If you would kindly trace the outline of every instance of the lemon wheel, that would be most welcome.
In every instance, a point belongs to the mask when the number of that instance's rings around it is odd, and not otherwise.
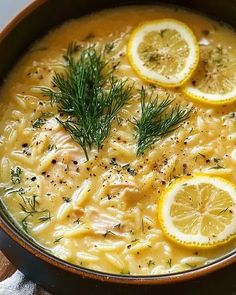
[[[230,48],[219,46],[212,47],[214,46],[208,45],[210,46],[201,46],[201,56],[198,68],[191,79],[183,87],[183,92],[188,96],[193,99],[200,101],[204,103],[213,104],[228,104],[236,101],[236,59],[235,54],[232,53]]]
[[[227,242],[236,236],[236,186],[232,183],[220,177],[213,177],[201,174],[188,177],[183,177],[173,182],[161,197],[159,204],[158,215],[161,226],[165,234],[172,240],[177,243],[188,247],[197,248],[208,248],[217,246]]]
[[[199,60],[199,47],[195,36],[189,27],[183,23],[174,19],[161,19],[143,23],[137,27],[131,34],[128,44],[128,57],[132,66],[138,75],[143,79],[149,82],[158,84],[165,87],[176,87],[181,85],[189,79],[196,68]]]

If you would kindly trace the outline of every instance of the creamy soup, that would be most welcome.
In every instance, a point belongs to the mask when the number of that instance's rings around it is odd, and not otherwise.
[[[222,246],[206,250],[181,246],[169,240],[163,233],[157,218],[159,196],[175,178],[199,172],[206,172],[212,175],[220,175],[236,184],[236,134],[235,105],[215,107],[194,102],[189,99],[177,88],[166,89],[142,81],[133,70],[127,58],[126,49],[130,33],[140,22],[163,18],[173,18],[183,21],[192,29],[200,44],[204,43],[229,48],[236,56],[236,33],[229,28],[205,17],[182,9],[157,6],[132,6],[103,11],[67,22],[54,30],[35,44],[17,64],[7,78],[0,92],[0,171],[1,199],[10,214],[22,230],[53,255],[77,265],[104,272],[137,275],[154,275],[177,272],[191,269],[207,264],[234,249],[236,245],[235,239]],[[116,77],[128,79],[128,83],[133,85],[131,97],[128,103],[123,106],[112,122],[110,131],[99,150],[93,146],[88,151],[88,160],[80,145],[73,139],[56,118],[62,121],[65,115],[59,112],[57,106],[51,103],[49,98],[42,94],[41,87],[49,87],[53,89],[52,78],[57,71],[63,73],[64,57],[68,44],[75,40],[80,47],[91,45],[98,49],[103,48]],[[173,105],[180,105],[184,108],[193,108],[190,116],[178,129],[164,137],[151,146],[140,156],[136,155],[136,138],[134,134],[134,120],[140,117],[140,105],[139,90],[143,85],[148,93],[158,94],[160,101],[168,97],[174,99]]]

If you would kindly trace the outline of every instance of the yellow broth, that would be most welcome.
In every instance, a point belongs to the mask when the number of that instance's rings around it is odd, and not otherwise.
[[[208,18],[182,9],[158,6],[130,6],[111,10],[107,10],[70,21],[57,28],[35,44],[16,65],[5,82],[0,93],[0,169],[1,199],[9,212],[21,227],[27,226],[28,233],[41,245],[58,257],[74,264],[105,272],[138,275],[155,275],[186,270],[206,264],[234,249],[236,245],[235,239],[223,246],[209,250],[190,249],[176,245],[164,236],[157,219],[157,201],[160,195],[173,179],[183,175],[207,171],[216,175],[220,175],[236,183],[236,122],[234,114],[235,105],[216,107],[198,104],[185,97],[178,89],[166,89],[151,85],[140,80],[132,69],[127,59],[126,52],[127,41],[131,32],[140,22],[162,18],[174,18],[185,22],[193,31],[199,42],[209,42],[214,45],[222,44],[231,50],[236,55],[236,35],[234,31]],[[112,45],[112,50],[107,50],[107,57],[115,68],[114,75],[134,81],[136,90],[145,85],[148,92],[158,94],[160,101],[168,96],[176,100],[172,103],[195,108],[192,115],[180,128],[152,146],[142,157],[136,157],[136,142],[132,120],[140,116],[140,102],[138,92],[134,91],[131,101],[120,112],[118,118],[113,121],[110,134],[104,142],[101,150],[92,149],[89,154],[89,161],[86,161],[83,151],[55,119],[58,112],[56,107],[51,105],[48,98],[43,97],[38,87],[43,86],[51,87],[51,80],[55,72],[63,72],[64,56],[67,47],[71,40],[83,45],[94,44],[99,48]],[[25,191],[23,197],[29,198],[40,211],[25,219],[27,213],[22,210],[23,201],[21,189]],[[11,180],[11,170],[14,166],[22,168],[21,183],[13,184]],[[31,127],[44,112],[55,114],[45,119],[40,129]],[[218,165],[226,169],[215,169]]]

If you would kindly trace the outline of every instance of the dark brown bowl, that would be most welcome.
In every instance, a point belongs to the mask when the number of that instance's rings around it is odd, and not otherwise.
[[[13,264],[31,279],[55,294],[87,294],[152,294],[157,291],[161,294],[174,294],[179,291],[183,294],[207,294],[236,295],[236,250],[206,266],[180,273],[156,276],[128,276],[103,273],[76,266],[59,259],[46,252],[31,240],[16,226],[2,206],[0,206],[0,248]],[[20,55],[24,53],[30,44],[54,26],[70,18],[77,17],[104,8],[126,4],[126,0],[54,0],[36,0],[18,15],[0,34],[0,81],[2,81]],[[173,0],[171,1],[160,1],[184,6],[195,9],[227,23],[236,28],[236,0]],[[130,1],[127,3],[137,3],[140,1]],[[143,0],[141,4],[147,2]]]

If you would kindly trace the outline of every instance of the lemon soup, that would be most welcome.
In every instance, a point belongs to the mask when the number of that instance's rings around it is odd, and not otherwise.
[[[10,73],[1,90],[0,113],[0,178],[1,202],[20,228],[40,245],[55,256],[77,265],[105,272],[132,275],[155,275],[189,270],[209,263],[235,249],[236,221],[236,115],[234,102],[236,98],[236,34],[230,28],[200,15],[174,7],[148,6],[131,6],[101,12],[67,22],[50,33],[31,48]]]

